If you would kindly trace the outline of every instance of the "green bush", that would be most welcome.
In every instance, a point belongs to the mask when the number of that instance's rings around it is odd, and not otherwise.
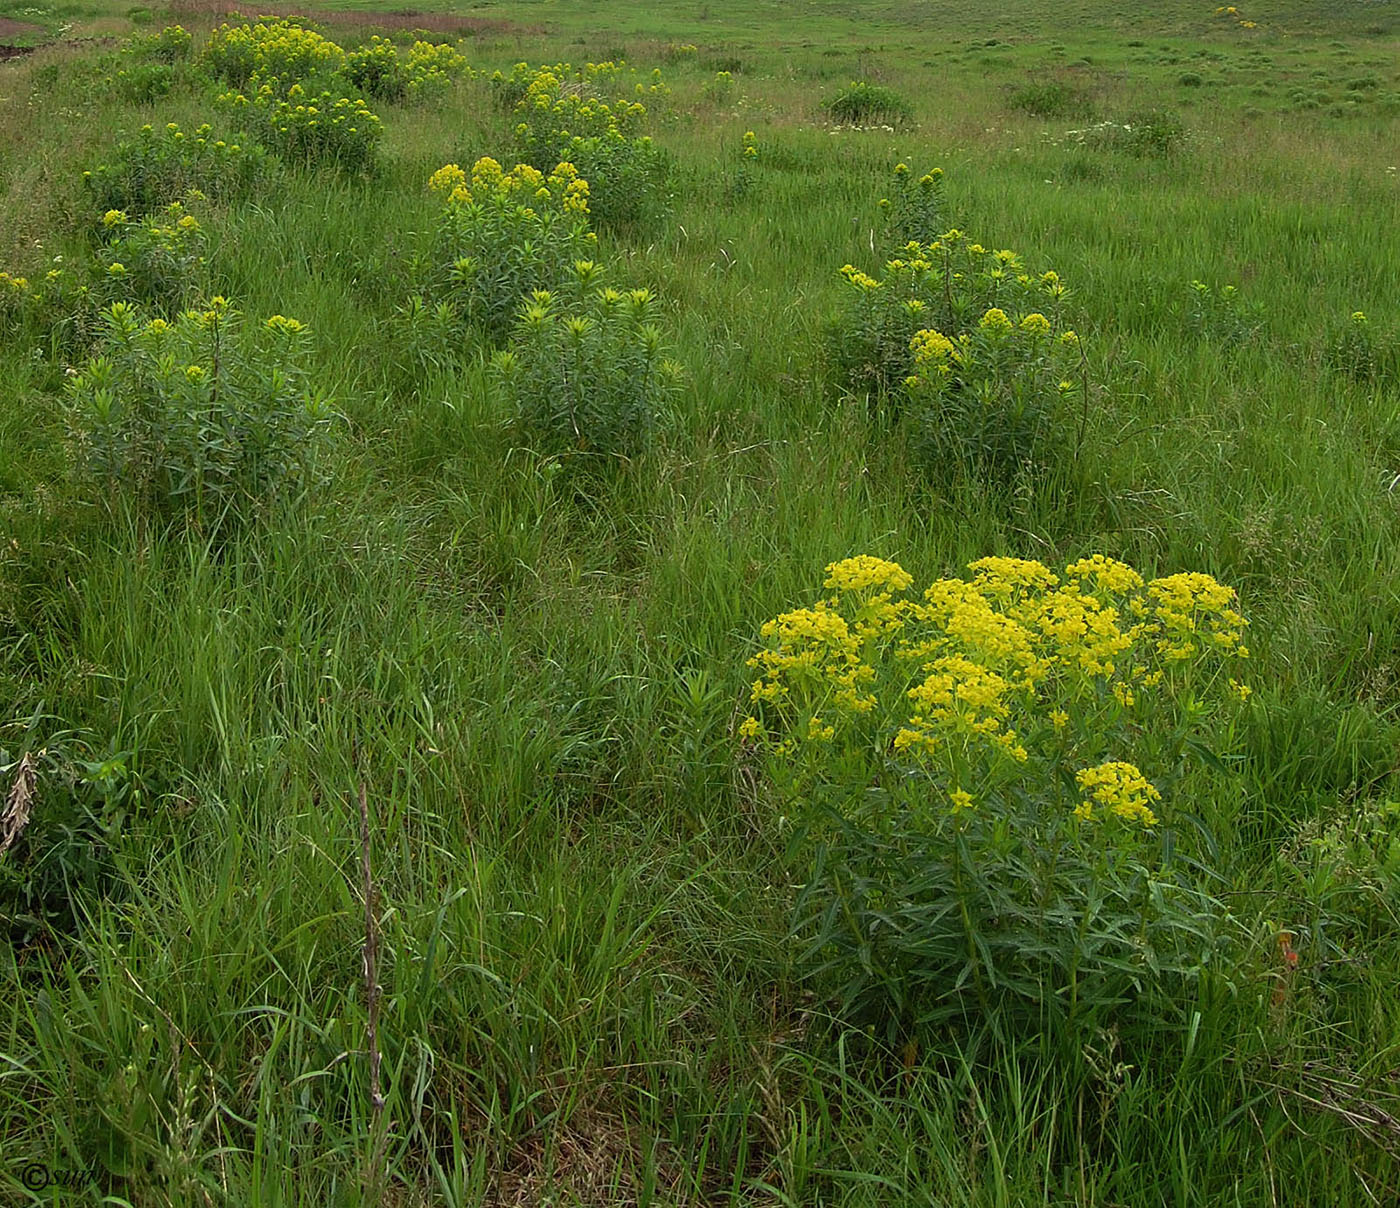
[[[219,202],[245,196],[266,180],[273,166],[267,152],[256,141],[218,138],[207,123],[188,133],[173,121],[158,128],[149,124],[142,127],[135,140],[119,144],[110,160],[82,174],[85,190],[99,216],[115,209],[135,219],[185,199],[193,190]]]
[[[258,81],[274,77],[284,86],[340,72],[346,64],[346,54],[340,46],[321,35],[288,20],[276,20],[247,25],[222,25],[213,31],[202,57],[213,73],[236,89],[255,87]]]
[[[303,166],[328,166],[352,174],[370,173],[375,169],[378,143],[382,135],[382,122],[359,97],[351,98],[328,91],[313,95],[294,82],[282,98],[275,83],[269,82],[261,84],[251,98],[242,92],[225,93],[217,99],[241,121],[248,125],[262,142],[286,162]]]
[[[907,595],[913,578],[895,563],[862,556],[830,565],[821,599],[767,622],[753,667],[752,713],[739,728],[767,774],[774,807],[786,819],[798,899],[794,924],[803,971],[852,1022],[882,1026],[892,1039],[926,1027],[992,1023],[1008,1038],[1062,1030],[1078,1040],[1179,999],[1191,982],[1218,965],[1233,924],[1210,892],[1189,827],[1171,829],[1221,764],[1202,739],[1227,746],[1246,687],[1230,677],[1247,654],[1233,592],[1205,574],[1179,574],[1146,583],[1132,568],[1096,554],[1055,572],[1037,562],[995,557],[971,563],[972,578],[937,579],[919,599]]]
[[[1106,120],[1082,129],[1068,131],[1066,137],[1071,144],[1099,150],[1116,151],[1142,158],[1165,158],[1179,150],[1186,137],[1185,127],[1179,115],[1169,111],[1153,109],[1140,112],[1121,122]]]
[[[1187,319],[1189,328],[1199,338],[1223,345],[1236,346],[1251,340],[1264,325],[1265,313],[1261,303],[1247,303],[1235,285],[1213,286],[1199,280],[1193,280],[1190,285]]]
[[[158,34],[133,36],[126,41],[122,48],[124,53],[139,61],[172,65],[190,59],[193,40],[191,35],[182,26],[174,25],[165,28]]]
[[[1334,323],[1327,336],[1325,352],[1326,362],[1335,369],[1358,381],[1367,382],[1400,382],[1400,339],[1376,325],[1362,311],[1354,311],[1344,323]]]
[[[346,57],[345,74],[352,84],[363,92],[378,99],[392,101],[402,99],[408,87],[408,73],[400,58],[396,47],[390,40],[374,36],[368,44],[349,51]]]
[[[674,166],[672,157],[642,131],[649,112],[641,100],[622,97],[608,102],[596,91],[617,81],[612,64],[590,65],[577,74],[565,63],[533,71],[517,106],[516,144],[519,157],[543,172],[559,162],[571,163],[590,185],[590,213],[597,224],[636,229],[657,224],[670,210]],[[646,97],[665,95],[667,88],[657,75],[649,86],[636,85]]]
[[[1063,81],[1054,80],[1030,83],[1014,88],[1011,92],[1009,102],[1011,108],[1044,119],[1078,116],[1089,112],[1091,108],[1088,98],[1082,91]]]
[[[862,81],[853,81],[823,105],[830,119],[838,124],[855,126],[876,125],[901,126],[912,118],[912,108],[906,99],[891,88]]]
[[[935,168],[916,177],[907,164],[901,161],[894,167],[889,192],[879,203],[883,216],[885,247],[892,251],[906,247],[912,242],[926,243],[935,239],[937,234],[947,229],[946,210],[941,169]]]
[[[102,894],[113,888],[116,871],[112,856],[130,812],[140,806],[144,793],[131,765],[131,752],[110,748],[100,756],[79,736],[55,733],[41,748],[14,756],[0,748],[0,783],[6,786],[6,797],[0,799],[0,932],[11,944],[24,945],[54,933],[71,933],[78,928],[83,897]]]
[[[129,303],[115,303],[103,315],[105,329],[96,354],[69,383],[69,399],[85,470],[113,509],[133,506],[160,519],[185,519],[206,533],[220,533],[250,522],[295,499],[316,482],[318,454],[333,415],[328,401],[313,383],[309,369],[309,334],[300,322],[277,315],[250,330],[226,300],[216,296],[205,311],[186,311],[171,323],[159,318],[147,320]]]
[[[646,290],[621,291],[593,286],[600,272],[595,264],[584,262],[576,266],[569,300],[538,290],[523,309],[507,350],[497,354],[493,364],[504,397],[509,401],[522,437],[536,451],[549,457],[628,458],[644,450],[660,417],[667,411],[674,391],[677,368],[664,357],[655,298]]]

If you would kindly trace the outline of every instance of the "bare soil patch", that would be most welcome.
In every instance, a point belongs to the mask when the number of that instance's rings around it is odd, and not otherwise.
[[[6,17],[0,16],[0,57],[7,57],[2,52],[20,49],[5,44],[11,40],[18,38],[32,38],[37,35],[42,36],[44,31],[38,26]]]

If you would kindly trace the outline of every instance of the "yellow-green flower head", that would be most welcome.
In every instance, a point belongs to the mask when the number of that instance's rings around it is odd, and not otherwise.
[[[1048,319],[1042,314],[1038,312],[1033,312],[1023,317],[1020,325],[1022,330],[1033,335],[1045,335],[1050,331],[1051,325]]]
[[[998,335],[1010,332],[1013,328],[1012,323],[1005,311],[1000,308],[989,308],[979,321],[979,327],[990,334]]]
[[[1072,330],[1067,330],[1061,334],[1060,339],[1062,345],[1067,349],[1075,350],[1079,348],[1080,341],[1076,332]]]
[[[107,268],[107,273],[112,276],[119,276],[124,275],[127,271],[126,267],[123,263],[114,261]]]
[[[1351,322],[1357,326],[1367,326],[1369,321],[1365,313],[1358,310],[1353,312],[1350,317]]]
[[[104,215],[102,220],[104,227],[110,228],[128,222],[126,213],[122,210],[116,209],[109,209]]]
[[[909,164],[902,162],[896,164],[894,171],[895,176],[905,176],[909,174],[910,170]]]
[[[915,333],[910,342],[910,347],[915,363],[936,362],[947,361],[955,351],[954,343],[946,336],[936,330],[924,329]]]
[[[826,568],[827,577],[824,586],[842,591],[863,592],[873,589],[882,592],[902,592],[912,585],[913,577],[897,563],[868,555],[860,555],[829,564]]]
[[[1092,586],[1111,593],[1120,594],[1136,590],[1143,586],[1143,578],[1130,566],[1099,553],[1070,564],[1065,568],[1065,576],[1069,583],[1077,589],[1085,582]]]
[[[1086,797],[1075,812],[1080,818],[1091,819],[1096,809],[1106,810],[1125,822],[1135,822],[1149,828],[1155,826],[1158,820],[1150,805],[1161,800],[1160,794],[1135,765],[1120,761],[1111,761],[1097,766],[1080,770],[1075,779]]]
[[[282,335],[292,335],[304,333],[307,329],[305,324],[296,319],[277,314],[270,317],[265,321],[265,325],[269,330]]]
[[[1045,591],[1054,588],[1059,582],[1058,576],[1040,561],[1000,556],[988,556],[970,563],[967,568],[974,573],[973,586],[982,594],[996,599],[1007,600],[1026,591]]]

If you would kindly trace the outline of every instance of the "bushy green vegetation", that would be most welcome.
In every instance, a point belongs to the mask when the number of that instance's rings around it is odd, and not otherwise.
[[[0,62],[0,1152],[0,1200],[14,1203],[600,1205],[1386,1204],[1400,1199],[1400,783],[1400,618],[1400,235],[1394,223],[1400,44],[1375,5],[1101,5],[813,10],[796,42],[786,15],[743,4],[549,5],[397,17],[206,21],[92,4],[1,10],[36,40],[114,34]],[[887,105],[837,114],[837,96]]]

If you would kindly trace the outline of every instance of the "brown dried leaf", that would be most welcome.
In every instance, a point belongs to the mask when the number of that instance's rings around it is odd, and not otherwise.
[[[13,783],[0,816],[0,855],[5,854],[17,839],[29,820],[36,789],[36,779],[33,757],[27,752],[17,764]]]

